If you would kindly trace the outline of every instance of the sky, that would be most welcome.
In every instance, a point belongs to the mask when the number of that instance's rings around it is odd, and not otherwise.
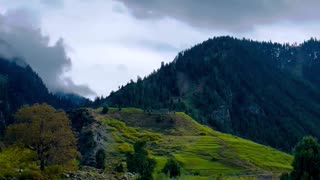
[[[250,38],[255,40],[281,42],[299,43],[314,37],[319,38],[320,26],[319,0],[203,0],[199,1],[191,0],[40,0],[0,0],[0,40],[5,40],[12,47],[10,51],[0,45],[0,54],[11,57],[19,55],[38,73],[51,91],[73,92],[91,98],[102,95],[106,96],[113,90],[117,90],[119,86],[124,85],[132,79],[136,80],[138,76],[143,77],[160,67],[162,61],[169,62],[181,51],[214,36],[229,35],[241,38]]]

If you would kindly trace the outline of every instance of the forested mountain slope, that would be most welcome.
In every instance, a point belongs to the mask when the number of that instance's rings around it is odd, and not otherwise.
[[[289,152],[302,136],[310,134],[319,138],[320,118],[320,78],[318,74],[320,70],[320,42],[313,39],[299,45],[282,44],[267,42],[258,42],[245,39],[241,40],[229,37],[217,37],[204,42],[178,54],[174,61],[168,64],[162,64],[161,68],[143,79],[139,78],[136,83],[132,81],[125,86],[120,88],[117,92],[113,92],[105,99],[99,100],[101,104],[106,103],[112,106],[129,107],[138,107],[148,110],[156,110],[183,111],[199,121],[223,132],[230,133]]]
[[[0,126],[0,130],[1,134],[4,126],[11,122],[11,114],[24,105],[31,105],[35,103],[46,103],[51,105],[57,108],[69,109],[81,106],[79,103],[75,103],[71,100],[65,97],[53,95],[48,90],[41,79],[23,60],[15,59],[11,60],[0,56]]]

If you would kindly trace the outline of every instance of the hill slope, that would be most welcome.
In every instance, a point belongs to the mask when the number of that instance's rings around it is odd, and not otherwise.
[[[303,135],[312,135],[320,138],[320,97],[318,73],[320,69],[320,41],[311,40],[300,45],[283,45],[275,43],[258,42],[247,40],[241,40],[228,37],[218,37],[204,42],[179,54],[172,63],[162,64],[161,68],[144,79],[138,78],[137,82],[132,81],[102,101],[112,106],[137,107],[148,110],[165,108],[171,111],[183,111],[200,122],[220,131],[230,133],[289,152]]]
[[[113,170],[120,163],[125,161],[125,153],[132,151],[132,144],[138,140],[145,140],[148,142],[147,147],[151,154],[157,160],[157,166],[155,171],[155,175],[160,172],[168,158],[173,157],[177,159],[182,165],[184,174],[188,179],[193,178],[197,179],[201,178],[205,179],[216,176],[220,174],[227,176],[250,174],[276,175],[282,172],[289,171],[291,167],[292,156],[286,154],[265,146],[260,145],[237,137],[217,132],[196,122],[190,117],[183,113],[149,113],[139,109],[125,108],[120,111],[111,108],[108,114],[105,115],[101,114],[101,109],[89,111],[95,120],[90,126],[97,145],[97,149],[101,148],[106,149],[108,167],[106,169]]]
[[[73,108],[81,106],[81,103],[75,103],[71,100],[66,97],[58,96],[51,94],[46,87],[41,79],[23,60],[15,59],[11,60],[4,58],[0,56],[0,135],[4,127],[4,126],[10,123],[12,113],[22,106],[28,104],[28,105],[36,103],[46,103],[58,108],[66,109]]]

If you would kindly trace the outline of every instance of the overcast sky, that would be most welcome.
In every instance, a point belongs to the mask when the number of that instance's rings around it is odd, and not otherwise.
[[[227,35],[250,38],[257,40],[284,42],[301,42],[312,37],[319,37],[320,25],[319,0],[182,0],[0,0],[0,38],[12,43],[19,55],[23,57],[39,74],[52,91],[59,90],[72,91],[88,97],[96,95],[108,95],[111,90],[117,90],[118,86],[126,83],[131,79],[135,80],[138,75],[143,77],[159,67],[162,61],[168,62],[172,61],[178,52],[214,36]]]

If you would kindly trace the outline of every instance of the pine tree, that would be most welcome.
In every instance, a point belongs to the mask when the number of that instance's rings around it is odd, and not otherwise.
[[[294,153],[294,160],[292,166],[293,166],[292,177],[295,180],[311,180],[320,179],[320,146],[315,138],[308,136],[309,137],[304,137],[297,145],[295,148]]]

